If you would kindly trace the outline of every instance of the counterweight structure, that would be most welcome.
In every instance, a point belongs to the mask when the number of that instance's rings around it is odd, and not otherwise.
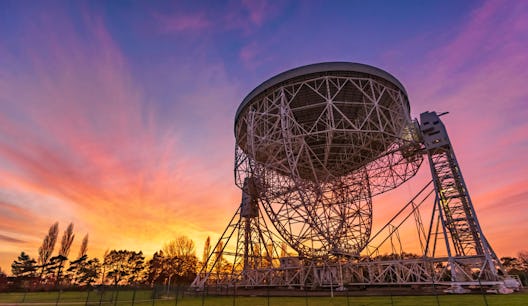
[[[407,94],[402,84],[390,74],[375,67],[354,63],[333,62],[305,66],[282,73],[261,84],[244,99],[237,112],[235,122],[235,182],[242,190],[242,203],[191,286],[199,290],[206,286],[300,288],[334,288],[340,290],[353,286],[414,284],[447,286],[451,292],[464,292],[468,286],[479,285],[506,293],[520,284],[501,271],[500,263],[483,235],[445,127],[436,112],[422,112],[419,123],[411,118]],[[434,189],[425,187],[376,233],[372,233],[372,198],[397,187],[411,178],[417,173],[425,155],[429,159]],[[404,253],[401,242],[396,249],[400,225],[415,222],[422,251],[417,257]],[[427,201],[433,202],[427,231],[421,219],[420,207]],[[379,252],[390,243],[390,256],[379,256]]]

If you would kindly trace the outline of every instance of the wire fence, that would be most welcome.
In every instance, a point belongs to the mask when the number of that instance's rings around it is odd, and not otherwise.
[[[106,287],[81,291],[18,292],[0,293],[0,305],[60,305],[65,306],[72,305],[113,305],[188,306],[268,306],[275,305],[302,306],[323,306],[328,305],[335,306],[340,305],[344,306],[359,305],[371,306],[418,305],[430,306],[449,305],[470,305],[474,306],[483,305],[528,305],[528,291],[507,295],[487,294],[483,292],[476,294],[453,295],[435,294],[424,295],[423,292],[415,292],[419,295],[402,294],[396,290],[385,291],[381,296],[379,292],[371,292],[367,290],[363,292],[355,291],[330,292],[293,290],[246,290],[234,288],[206,288],[202,291],[194,291],[184,286],[175,286],[173,287],[155,287],[151,289]]]

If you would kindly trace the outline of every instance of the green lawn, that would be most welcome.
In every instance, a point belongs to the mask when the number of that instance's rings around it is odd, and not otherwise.
[[[55,305],[58,301],[60,305],[66,306],[71,305],[99,305],[133,305],[174,306],[222,306],[226,305],[247,306],[266,306],[270,305],[293,306],[375,306],[387,305],[416,306],[438,305],[463,306],[467,305],[474,306],[483,305],[496,306],[505,305],[503,306],[528,305],[528,293],[518,293],[507,295],[486,295],[484,299],[483,295],[451,295],[429,296],[359,296],[324,297],[268,297],[220,297],[180,296],[176,299],[151,299],[151,291],[121,291],[115,292],[107,291],[102,294],[93,291],[89,292],[62,292],[59,297],[59,292],[19,293],[0,293],[0,305]]]

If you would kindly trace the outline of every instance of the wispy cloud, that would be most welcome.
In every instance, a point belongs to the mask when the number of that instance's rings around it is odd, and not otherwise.
[[[24,243],[25,241],[8,236],[0,234],[0,241],[2,241],[12,243]]]
[[[133,25],[144,32],[121,36],[120,18],[115,19],[117,27],[109,27],[102,15],[87,11],[76,18],[61,10],[40,10],[29,19],[20,19],[16,34],[0,42],[0,231],[3,252],[9,251],[9,257],[19,253],[22,245],[27,253],[35,253],[49,225],[58,220],[62,226],[73,220],[77,233],[90,232],[90,255],[100,255],[106,248],[141,248],[146,253],[153,252],[174,235],[184,233],[200,244],[206,236],[220,233],[241,199],[232,179],[233,115],[240,99],[256,84],[241,78],[263,78],[250,74],[269,64],[267,71],[279,71],[283,62],[303,62],[298,58],[270,61],[312,46],[299,40],[293,48],[283,41],[292,30],[302,31],[304,24],[291,25],[282,18],[284,3],[243,0],[219,6],[205,5],[184,10],[176,5],[148,7],[148,17]],[[493,229],[492,236],[512,228],[504,220],[525,218],[526,213],[512,215],[495,207],[497,203],[511,203],[509,208],[521,210],[528,169],[523,159],[528,153],[527,99],[528,62],[526,53],[528,4],[489,1],[469,15],[458,29],[451,29],[449,37],[442,36],[441,45],[416,59],[404,76],[413,111],[452,111],[444,118],[480,217]],[[382,217],[387,217],[385,204],[399,201],[392,195],[375,201]],[[162,33],[153,41],[140,35],[153,32]],[[394,192],[408,196],[406,187]],[[167,52],[162,59],[153,58],[161,52]],[[154,44],[144,48],[142,39]],[[391,57],[406,56],[401,50]],[[180,34],[179,40],[168,34]],[[275,34],[279,27],[283,36]]]
[[[444,119],[479,215],[485,225],[492,241],[502,240],[497,236],[512,224],[503,220],[515,217],[517,223],[526,218],[526,212],[523,208],[523,199],[527,195],[521,191],[528,187],[528,164],[523,160],[528,152],[528,124],[525,119],[528,115],[528,87],[524,84],[528,77],[528,54],[525,49],[528,44],[528,34],[525,30],[528,26],[528,4],[524,2],[508,3],[494,0],[485,2],[469,16],[466,22],[442,46],[431,51],[424,61],[409,69],[411,103],[415,112],[430,110],[451,111]],[[501,244],[501,250],[514,254],[516,246]],[[516,230],[510,232],[507,239],[521,239]],[[520,210],[520,214],[511,213]]]
[[[249,0],[242,0],[242,4],[248,14],[250,22],[257,26],[261,26],[267,19],[274,15],[278,12],[278,8],[277,4],[267,0],[259,0],[255,1]]]
[[[217,212],[223,211],[223,205],[233,202],[229,194],[219,196],[231,182],[213,184],[219,178],[208,175],[207,166],[180,142],[177,122],[171,127],[158,121],[159,116],[131,75],[127,60],[99,17],[87,14],[83,20],[90,46],[78,36],[67,19],[57,17],[59,24],[49,15],[33,21],[35,27],[26,26],[28,40],[21,42],[24,53],[17,57],[1,48],[2,52],[19,62],[0,74],[0,83],[5,90],[0,93],[0,123],[0,177],[3,187],[12,190],[10,202],[0,204],[0,231],[18,231],[30,224],[37,214],[42,230],[57,220],[64,224],[73,221],[80,232],[90,232],[93,255],[99,255],[106,248],[127,248],[141,240],[144,252],[153,252],[173,236],[183,233],[204,241],[208,229],[219,222]],[[19,68],[22,60],[30,63],[24,71]],[[34,240],[34,250],[38,248],[40,237]],[[30,201],[24,195],[29,192],[35,197]],[[32,207],[32,202],[39,202],[38,207]],[[31,51],[38,45],[38,52]],[[198,99],[215,98],[205,96]]]
[[[236,30],[240,32],[244,36],[250,35],[264,26],[269,21],[278,15],[286,2],[280,2],[264,0],[253,1],[241,0],[239,1],[231,1],[226,5],[198,5],[193,8],[185,8],[178,4],[171,6],[169,10],[163,12],[157,11],[153,11],[151,15],[158,24],[161,32],[173,33],[206,31],[213,31],[217,33]]]

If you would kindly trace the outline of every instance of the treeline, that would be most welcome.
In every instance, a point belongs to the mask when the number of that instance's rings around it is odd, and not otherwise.
[[[87,287],[95,285],[132,286],[144,286],[186,284],[191,283],[211,251],[210,238],[205,241],[202,263],[197,259],[194,241],[185,236],[180,236],[164,245],[163,248],[153,254],[152,259],[146,260],[142,251],[118,250],[110,250],[105,253],[102,259],[87,256],[88,246],[88,235],[84,236],[77,256],[70,256],[70,249],[75,237],[72,222],[65,230],[60,241],[58,252],[53,256],[59,233],[58,223],[54,223],[50,228],[38,250],[38,257],[36,261],[23,251],[11,265],[12,277],[7,277],[0,268],[0,291],[21,289],[28,290],[39,290]],[[511,275],[517,275],[524,285],[528,285],[528,252],[519,252],[518,257],[504,257],[500,259],[504,269]],[[215,272],[220,273],[228,271],[233,267],[221,255],[222,244],[217,246],[218,261],[222,264],[215,266]],[[419,258],[420,256],[408,253],[396,255],[382,255],[377,258],[386,260],[410,258]],[[286,256],[286,246],[283,246],[284,251],[282,256]]]
[[[107,250],[102,259],[88,256],[88,235],[84,236],[77,256],[70,256],[70,249],[75,237],[73,230],[74,226],[72,222],[64,232],[55,256],[53,256],[58,239],[59,231],[58,223],[54,223],[50,228],[38,250],[38,259],[31,258],[27,253],[23,252],[14,260],[11,266],[12,277],[8,277],[0,268],[0,290],[14,290],[18,289],[35,290],[62,289],[72,287],[76,288],[96,285],[133,286],[147,286],[189,283],[193,281],[200,266],[200,262],[195,254],[195,243],[186,236],[179,236],[166,244],[147,261],[142,251],[118,250]]]
[[[518,276],[524,286],[528,286],[528,251],[522,251],[518,253],[518,257],[502,257],[500,260],[504,268],[509,275],[514,275]]]

